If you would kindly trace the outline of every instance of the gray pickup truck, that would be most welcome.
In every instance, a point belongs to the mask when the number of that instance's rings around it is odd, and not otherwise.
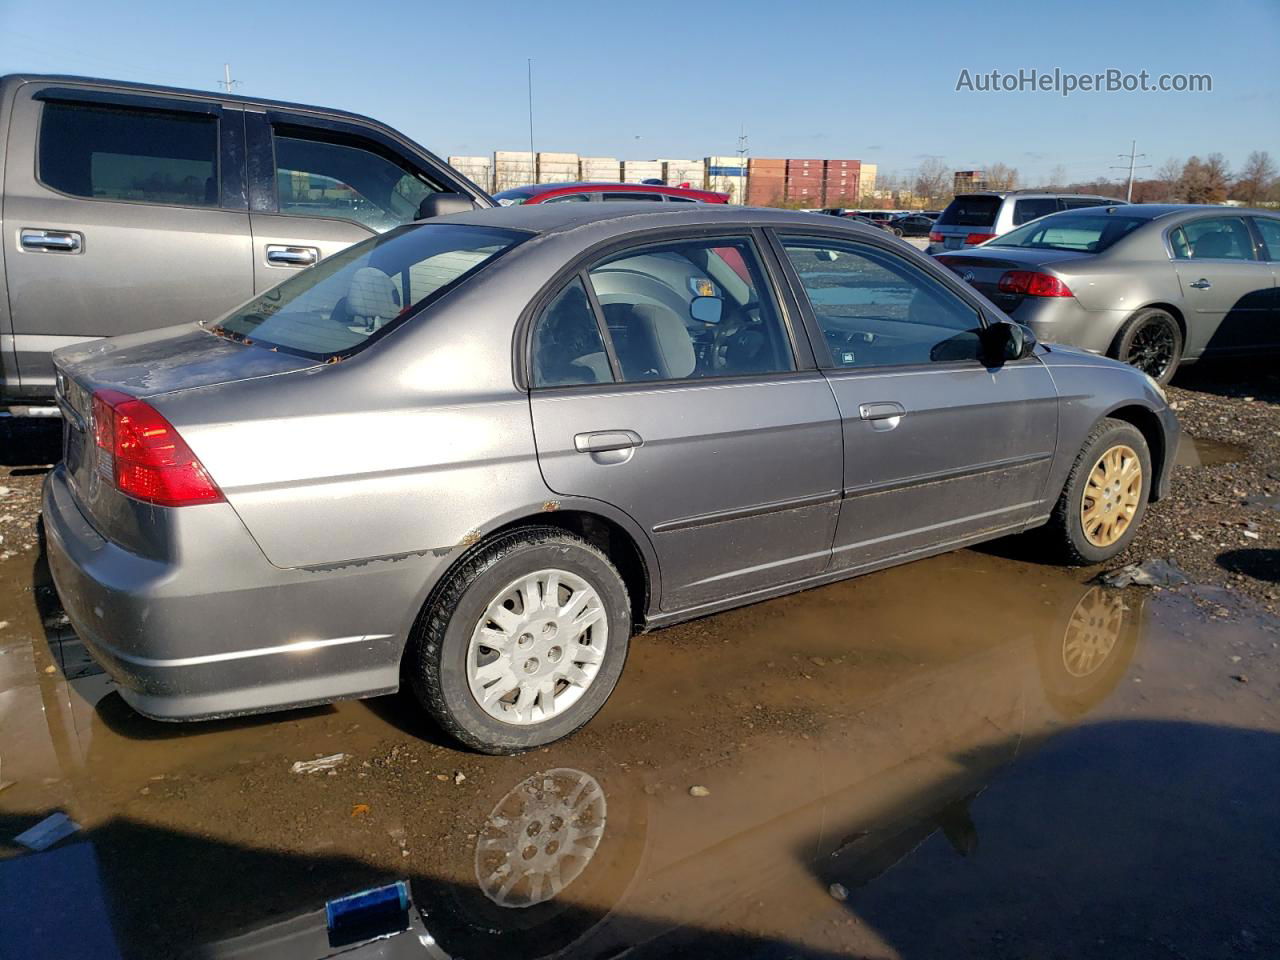
[[[342,111],[207,92],[65,76],[9,75],[0,78],[0,385],[0,408],[16,413],[55,412],[52,350],[80,341],[217,316],[303,268],[359,240],[434,213],[494,205],[484,192],[433,154],[379,121]]]

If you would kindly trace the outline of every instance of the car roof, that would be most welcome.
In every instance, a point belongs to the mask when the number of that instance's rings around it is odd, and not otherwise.
[[[850,224],[840,218],[831,218],[832,224],[825,224],[826,218],[816,218],[809,212],[719,204],[656,205],[644,202],[619,201],[606,204],[525,204],[471,211],[433,219],[427,223],[452,223],[513,229],[544,235],[565,233],[586,225],[614,223],[618,234],[647,229],[673,226],[704,225],[708,226],[737,225],[798,226],[810,229],[842,223],[845,229],[883,238],[883,231]]]
[[[963,197],[993,197],[1003,199],[1011,198],[1022,199],[1069,197],[1073,197],[1114,200],[1117,204],[1123,204],[1127,202],[1100,194],[1034,189],[1004,191],[966,191],[956,194],[956,198]]]

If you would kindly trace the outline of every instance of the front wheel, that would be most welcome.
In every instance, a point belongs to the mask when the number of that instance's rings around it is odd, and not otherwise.
[[[1141,432],[1127,422],[1108,418],[1099,422],[1087,439],[1073,466],[1050,521],[1049,529],[1059,553],[1069,562],[1089,564],[1105,562],[1121,553],[1133,541],[1146,508],[1152,479],[1151,462],[1148,446]]]
[[[1117,336],[1112,351],[1113,357],[1138,368],[1161,384],[1168,383],[1177,369],[1183,350],[1183,337],[1177,321],[1168,312],[1150,307],[1140,311],[1128,320]]]
[[[606,556],[585,540],[557,528],[542,527],[513,530],[484,546],[447,576],[422,617],[405,665],[417,699],[446,732],[468,747],[494,755],[516,753],[566,737],[590,720],[610,696],[625,663],[631,627],[630,604],[625,584]]]

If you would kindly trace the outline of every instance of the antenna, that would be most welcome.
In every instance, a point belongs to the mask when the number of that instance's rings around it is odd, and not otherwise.
[[[1146,164],[1135,166],[1136,159],[1141,158],[1145,158],[1146,154],[1140,154],[1136,152],[1136,139],[1131,142],[1131,150],[1129,154],[1121,154],[1117,155],[1119,158],[1128,160],[1128,186],[1126,198],[1128,202],[1132,202],[1132,196],[1134,180],[1134,173],[1135,169],[1146,169],[1150,168],[1151,164]],[[1113,165],[1109,169],[1125,169],[1125,167],[1120,165]]]
[[[227,93],[231,93],[233,88],[241,84],[241,81],[232,79],[229,63],[224,63],[224,79],[219,81],[218,84]]]
[[[533,103],[532,86],[532,58],[527,58],[527,67],[528,103],[529,127],[530,159],[531,165],[530,182],[537,182],[536,157],[534,145]]]

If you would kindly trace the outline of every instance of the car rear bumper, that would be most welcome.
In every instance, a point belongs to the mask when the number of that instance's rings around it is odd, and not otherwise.
[[[50,571],[68,618],[88,649],[118,684],[123,698],[140,713],[164,720],[200,719],[264,711],[394,691],[398,687],[401,652],[430,573],[441,561],[433,557],[369,562],[322,570],[283,570],[268,563],[226,503],[181,508],[205,550],[175,549],[175,559],[157,559],[136,554],[102,537],[81,512],[67,483],[64,470],[58,466],[46,481],[42,506]]]
[[[1009,314],[1012,319],[1031,328],[1039,340],[1046,343],[1059,343],[1074,346],[1102,355],[1107,354],[1119,330],[1130,313],[1116,310],[1088,311],[1073,297],[1023,297],[1021,301]]]

